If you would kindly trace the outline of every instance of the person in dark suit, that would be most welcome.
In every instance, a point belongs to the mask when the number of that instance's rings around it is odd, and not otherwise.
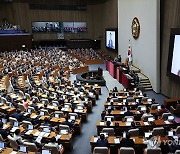
[[[68,121],[68,116],[66,116],[65,119],[65,121],[61,123],[64,125],[68,125],[71,129],[74,127],[74,124]]]
[[[0,133],[3,139],[7,139],[8,134],[6,130],[3,129],[3,124],[0,120]]]
[[[17,109],[17,113],[16,111],[12,116],[12,117],[16,118],[18,122],[22,122],[22,121],[24,118],[23,114],[22,114],[20,109]]]
[[[130,107],[128,105],[127,110],[124,114],[124,116],[133,116],[133,114],[130,110]]]
[[[34,144],[38,147],[36,148],[42,148],[43,146],[43,145],[39,143],[35,140],[34,141],[33,134],[30,134],[28,141],[31,143],[36,143]]]
[[[108,142],[105,138],[104,134],[101,134],[100,137],[101,138],[97,140],[96,146],[99,147],[108,147]]]
[[[134,143],[133,139],[130,139],[131,136],[130,133],[126,133],[126,138],[122,138],[121,142],[120,143],[120,147],[132,147],[133,148],[134,147]]]
[[[118,92],[118,90],[116,86],[113,88],[113,92]]]

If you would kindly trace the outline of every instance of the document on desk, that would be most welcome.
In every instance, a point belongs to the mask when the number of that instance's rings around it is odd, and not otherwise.
[[[120,114],[124,114],[125,112],[124,111],[120,111]]]
[[[36,140],[36,142],[41,143],[41,141],[42,137],[40,136],[38,136]]]
[[[170,122],[169,121],[165,121],[164,120],[165,124],[170,124]]]
[[[43,137],[46,133],[47,132],[41,132],[40,131],[39,136]]]
[[[126,126],[131,126],[131,122],[126,122]]]
[[[132,101],[132,105],[135,105],[137,103],[133,102]]]
[[[54,109],[54,106],[48,106],[49,109]]]
[[[17,152],[15,151],[13,151],[9,154],[17,154]]]
[[[122,105],[122,103],[118,103],[118,105]]]
[[[38,131],[33,135],[35,136],[39,136],[40,132]]]
[[[18,129],[18,127],[14,127],[9,131],[11,132],[15,132],[16,129]]]
[[[37,105],[39,109],[41,107],[44,105],[42,104],[39,104]]]
[[[31,117],[33,119],[37,118],[38,115],[35,115]]]
[[[5,129],[9,126],[6,124],[5,124],[3,125],[3,129]]]
[[[120,142],[119,138],[115,138],[114,140],[115,144],[119,144]]]
[[[98,138],[99,137],[94,137],[94,142],[97,142]]]
[[[56,137],[56,141],[58,141],[61,137],[63,135],[57,135]]]
[[[31,134],[33,130],[29,130],[24,134],[26,135],[30,135]]]
[[[50,134],[51,133],[46,133],[42,136],[44,137],[48,137]]]
[[[100,122],[100,126],[104,126],[104,122]]]
[[[149,125],[149,123],[148,122],[144,122],[144,125]]]

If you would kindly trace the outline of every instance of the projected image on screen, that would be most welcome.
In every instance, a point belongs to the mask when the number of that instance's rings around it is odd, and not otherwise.
[[[115,31],[106,31],[106,45],[108,48],[115,49]]]
[[[180,35],[175,35],[174,46],[173,55],[172,62],[171,73],[175,74],[176,75],[180,76]]]

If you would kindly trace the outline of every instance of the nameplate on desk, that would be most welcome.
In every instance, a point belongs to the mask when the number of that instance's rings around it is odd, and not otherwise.
[[[15,132],[17,128],[18,130],[18,127],[17,127],[13,127],[10,132]]]
[[[42,136],[44,137],[48,137],[50,134],[51,133],[46,133]]]
[[[115,144],[119,144],[120,142],[119,138],[115,138],[114,141]]]
[[[170,124],[170,122],[168,121],[164,121],[165,124]]]
[[[118,98],[123,98],[123,96],[118,96]]]
[[[148,122],[144,122],[144,125],[149,125],[149,123]]]
[[[99,137],[94,137],[94,142],[97,142],[98,138]]]
[[[124,114],[125,112],[124,111],[120,111],[120,114]]]
[[[132,101],[132,105],[135,105],[137,103],[133,102]]]
[[[104,126],[104,122],[100,122],[100,126]]]

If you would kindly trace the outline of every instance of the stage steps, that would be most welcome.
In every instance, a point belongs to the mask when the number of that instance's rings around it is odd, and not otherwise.
[[[153,90],[152,86],[150,82],[149,78],[142,73],[141,74],[141,70],[135,66],[131,66],[131,69],[135,71],[135,73],[137,73],[139,77],[140,81],[140,85],[139,83],[140,89],[142,89],[144,91],[148,91]]]

